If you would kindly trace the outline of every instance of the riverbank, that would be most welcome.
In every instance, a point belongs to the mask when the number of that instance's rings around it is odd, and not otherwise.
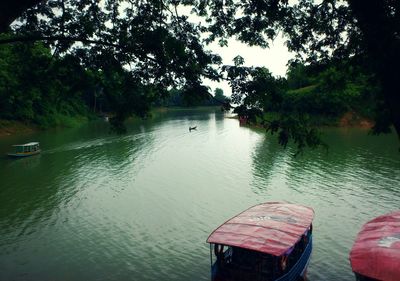
[[[50,120],[45,120],[44,125],[38,125],[31,122],[27,121],[8,120],[0,119],[0,138],[14,135],[29,134],[37,131],[58,128],[70,128],[77,127],[88,122],[89,120],[93,120],[97,117],[95,115],[87,117],[85,116],[72,116],[58,115],[54,118],[47,118]],[[175,111],[180,112],[180,111],[201,110],[208,111],[212,109],[219,110],[220,107],[216,106],[200,106],[196,107],[156,107],[150,110],[149,118],[154,119],[162,117],[166,113]],[[107,113],[103,116],[111,117],[113,115],[111,113]],[[136,120],[141,118],[135,116],[130,119]]]
[[[328,127],[359,128],[370,129],[374,126],[374,122],[372,120],[362,117],[354,112],[347,112],[339,117],[333,117],[321,115],[309,115],[308,121],[311,126],[320,127]],[[264,120],[278,120],[280,116],[276,113],[266,113],[264,116]],[[263,127],[261,124],[261,119],[255,124],[250,125],[253,127]],[[231,116],[227,118],[239,119],[237,116]]]
[[[168,113],[160,120],[148,119],[143,124],[131,122],[127,136],[110,135],[107,123],[99,121],[77,130],[51,130],[32,139],[40,141],[43,150],[41,155],[17,160],[6,158],[5,154],[16,141],[0,140],[0,176],[1,180],[0,213],[1,240],[0,249],[1,280],[54,280],[61,279],[95,281],[104,279],[117,281],[133,279],[151,281],[171,281],[210,280],[209,247],[204,242],[209,232],[234,214],[259,202],[284,200],[308,205],[314,209],[317,217],[314,228],[318,238],[313,249],[313,256],[307,273],[310,280],[332,280],[355,281],[347,257],[357,233],[365,221],[399,207],[400,197],[400,159],[397,136],[393,135],[371,136],[360,130],[327,130],[324,135],[330,147],[328,153],[320,149],[309,149],[304,154],[294,157],[297,147],[291,141],[285,150],[274,137],[266,136],[265,131],[239,128],[238,120],[227,119],[218,113],[181,111]],[[189,133],[188,126],[194,120],[199,130]],[[230,204],[221,204],[222,198]]]
[[[39,126],[31,122],[25,122],[13,120],[4,120],[0,119],[0,138],[13,135],[28,134],[41,130],[45,130],[55,128],[70,128],[79,126],[88,122],[91,118],[80,116],[73,117],[69,116],[64,116],[61,118],[57,118],[53,123],[46,126]],[[353,112],[348,112],[339,118],[335,118],[323,116],[311,116],[310,121],[311,125],[319,127],[352,127],[370,129],[373,125],[373,121],[361,117]],[[153,108],[150,112],[150,118],[155,119],[162,117],[166,113],[175,111],[178,112],[182,111],[199,110],[208,111],[212,109],[217,110],[221,108],[217,106],[200,106],[198,107],[159,107]],[[267,120],[276,117],[269,112],[265,117]],[[261,125],[254,124],[253,127],[261,127]],[[237,118],[237,116],[230,116],[226,118]],[[138,119],[138,117],[133,117],[133,119]]]
[[[90,118],[83,116],[73,116],[75,117],[67,116],[57,116],[52,122],[44,125],[38,125],[34,123],[27,121],[8,120],[0,119],[0,138],[15,135],[29,134],[37,131],[50,129],[57,128],[68,128],[77,127],[88,122]]]
[[[38,126],[28,123],[24,123],[20,121],[8,120],[0,120],[0,137],[4,137],[12,135],[21,134],[28,134],[36,131],[39,130]]]
[[[340,127],[358,127],[363,128],[370,129],[374,126],[374,122],[373,121],[366,118],[364,118],[353,112],[346,112],[338,121],[337,126]]]
[[[169,107],[157,107],[151,110],[151,114],[156,113],[162,113],[174,111],[187,111],[194,110],[201,111],[220,110],[221,108],[221,106],[200,106],[186,107],[176,106],[173,106]]]

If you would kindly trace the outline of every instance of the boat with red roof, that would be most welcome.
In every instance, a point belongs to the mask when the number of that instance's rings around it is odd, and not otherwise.
[[[306,270],[312,253],[312,221],[315,213],[312,208],[300,205],[280,202],[270,202],[254,206],[232,218],[213,231],[206,241],[210,244],[211,268],[212,281],[286,281],[305,280]]]
[[[356,279],[362,281],[376,280],[389,281],[400,281],[400,210],[377,217],[366,223],[358,234],[350,253],[350,261],[352,269],[356,276]]]

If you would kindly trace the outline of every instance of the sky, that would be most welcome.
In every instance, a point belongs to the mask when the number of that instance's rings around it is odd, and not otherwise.
[[[262,66],[268,68],[271,73],[275,76],[285,76],[287,68],[286,63],[292,58],[294,58],[294,53],[290,53],[284,43],[285,40],[282,37],[278,36],[274,41],[270,43],[270,47],[265,49],[258,47],[250,47],[234,39],[230,39],[228,42],[228,47],[221,47],[215,42],[205,48],[208,49],[215,53],[219,54],[223,60],[223,64],[233,65],[233,58],[239,55],[244,58],[246,66]],[[225,96],[231,96],[231,90],[227,82],[227,81],[216,82],[206,79],[205,78],[204,84],[211,87],[213,93],[216,87],[223,89]]]
[[[222,60],[222,64],[229,65],[233,65],[233,60],[238,54],[245,59],[245,66],[255,66],[266,67],[275,76],[285,76],[287,68],[286,64],[291,59],[295,57],[295,53],[290,53],[284,43],[285,41],[283,37],[278,34],[278,35],[273,42],[269,41],[270,45],[269,48],[251,47],[233,38],[229,39],[227,47],[220,47],[216,41],[204,48],[221,56]],[[214,82],[208,79],[203,79],[204,84],[210,87],[213,94],[216,87],[223,89],[225,96],[229,96],[232,94],[231,89],[227,81]],[[178,9],[179,14],[187,16],[189,21],[195,24],[201,24],[206,25],[203,19],[191,13],[191,8],[186,6],[179,6]],[[289,0],[290,5],[296,4],[298,0]],[[315,1],[319,2],[320,0]]]

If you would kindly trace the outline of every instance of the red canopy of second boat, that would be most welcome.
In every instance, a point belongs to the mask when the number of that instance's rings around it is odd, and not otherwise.
[[[229,220],[212,232],[207,241],[209,243],[213,243],[239,247],[278,256],[282,255],[296,243],[307,230],[310,226],[313,220],[314,212],[312,208],[294,204],[274,202],[257,205],[250,208]]]
[[[400,211],[396,211],[376,218],[365,224],[358,235],[350,253],[350,260],[353,271],[367,277],[387,281],[400,281]]]

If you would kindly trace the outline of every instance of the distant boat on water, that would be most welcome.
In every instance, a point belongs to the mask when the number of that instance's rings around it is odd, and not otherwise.
[[[189,131],[196,130],[197,130],[197,126],[193,126],[195,127],[189,127]]]
[[[242,126],[247,125],[248,121],[248,118],[245,116],[240,116],[239,118],[239,122],[240,126]]]
[[[41,152],[39,144],[39,142],[29,142],[31,143],[13,145],[13,152],[8,153],[7,155],[11,157],[25,157],[35,155],[40,153]]]

